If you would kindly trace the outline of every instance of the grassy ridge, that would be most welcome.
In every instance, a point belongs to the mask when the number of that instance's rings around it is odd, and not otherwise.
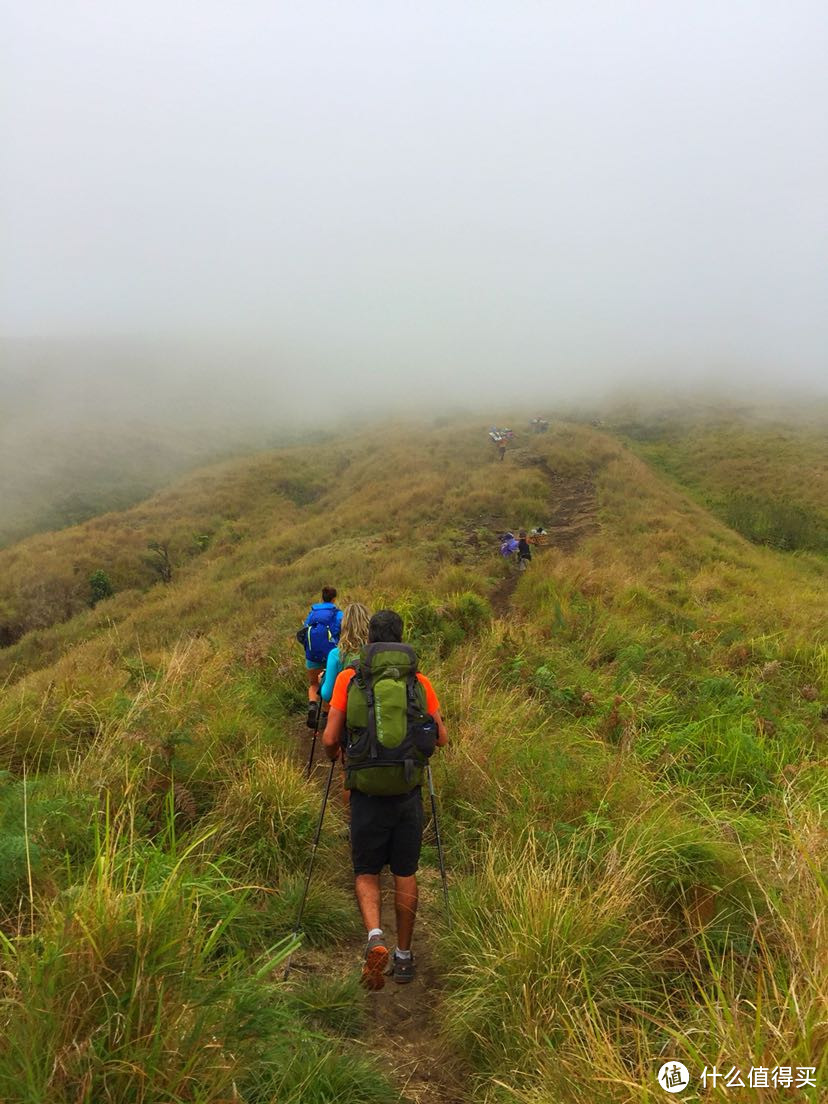
[[[456,795],[465,829],[478,818],[480,838],[460,893],[461,924],[446,942],[446,961],[456,985],[446,1007],[447,1030],[493,1078],[511,1070],[503,1100],[645,1100],[662,1052],[681,1057],[697,1076],[704,1064],[754,1065],[825,1064],[820,1024],[827,993],[821,942],[825,937],[825,710],[813,699],[827,672],[822,630],[824,565],[816,560],[793,562],[745,544],[657,479],[630,455],[619,452],[599,475],[602,532],[572,557],[547,554],[520,583],[515,597],[523,616],[474,656],[482,685],[466,688],[467,712],[477,714],[466,782],[472,793]],[[497,791],[473,765],[499,764]]]
[[[296,459],[290,449],[268,461],[234,461],[197,472],[126,513],[106,514],[67,530],[37,535],[0,552],[0,639],[7,645],[31,631],[64,622],[93,605],[90,577],[94,571],[103,570],[116,593],[145,590],[159,581],[158,558],[149,546],[162,543],[167,548],[174,575],[212,546],[213,554],[219,554],[274,526],[293,526],[299,518],[295,508],[319,495],[334,461],[317,469],[307,466],[307,450]],[[297,462],[304,468],[300,479],[294,475]]]
[[[210,462],[297,440],[291,413],[265,387],[256,389],[238,351],[213,349],[212,364],[196,351],[132,341],[0,339],[0,549],[31,534],[71,527],[106,512],[127,509],[186,472]]]
[[[789,551],[804,550],[828,553],[828,461],[825,447],[828,419],[819,409],[805,414],[801,410],[783,419],[756,414],[713,418],[708,414],[675,414],[657,419],[623,421],[619,426],[646,460],[691,490],[706,506],[750,541]]]
[[[99,425],[73,430],[54,425],[24,434],[5,431],[0,453],[0,492],[3,498],[0,513],[0,548],[36,533],[72,527],[108,511],[121,511],[142,500],[184,472],[242,450],[247,445],[242,434],[226,437],[212,433],[185,433],[160,429],[150,424],[125,424],[118,427]],[[263,445],[267,438],[261,433],[258,438]]]
[[[292,630],[323,581],[334,580],[344,598],[398,606],[443,700],[454,743],[436,764],[456,903],[454,931],[440,936],[448,986],[441,1009],[446,1035],[481,1075],[474,1100],[649,1101],[661,1054],[682,1058],[698,1073],[703,1063],[818,1065],[824,1081],[824,947],[825,649],[820,637],[826,565],[818,556],[792,559],[744,542],[607,435],[562,424],[494,465],[479,427],[456,423],[436,429],[392,430],[210,472],[143,507],[150,524],[159,509],[187,533],[217,492],[237,504],[236,540],[215,540],[181,566],[170,586],[126,590],[65,622],[30,633],[1,654],[8,682],[0,703],[0,747],[11,770],[0,791],[4,956],[0,1099],[217,1100],[235,1084],[243,1100],[392,1100],[396,1091],[341,1040],[359,1028],[360,1005],[352,978],[284,987],[275,980],[318,803],[290,764],[303,678]],[[518,583],[507,616],[492,616],[507,568],[495,554],[493,531],[551,516],[563,484],[547,474],[596,486],[601,530],[569,556],[549,548]],[[326,835],[307,938],[354,942],[353,913],[340,885],[341,841]],[[123,1073],[129,1060],[147,1071],[143,1080]],[[36,1028],[37,1054],[20,1044]],[[289,476],[293,493],[268,491]],[[27,1008],[48,1009],[37,1028]]]

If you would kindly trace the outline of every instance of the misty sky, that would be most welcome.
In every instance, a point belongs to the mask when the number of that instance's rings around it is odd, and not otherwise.
[[[828,322],[828,9],[823,0],[673,0],[400,2],[175,0],[6,0],[0,4],[0,330],[7,335],[161,335],[205,342],[259,344],[286,373],[389,373],[399,385],[412,371],[474,392],[473,373],[514,386],[575,378],[768,378],[825,386]]]

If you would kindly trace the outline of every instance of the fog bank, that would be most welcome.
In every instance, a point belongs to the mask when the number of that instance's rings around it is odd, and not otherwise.
[[[366,2],[285,4],[164,1],[70,5],[34,0],[3,5],[0,79],[0,248],[0,328],[8,337],[183,343],[192,365],[216,361],[230,374],[242,360],[249,374],[308,413],[360,397],[356,407],[412,398],[422,403],[575,390],[587,394],[633,384],[679,385],[713,380],[739,387],[825,388],[828,339],[828,143],[826,137],[828,11],[817,1],[665,4],[649,0],[612,0],[573,6],[485,1],[474,5],[431,0],[413,7]],[[141,372],[133,356],[112,356],[112,373]]]

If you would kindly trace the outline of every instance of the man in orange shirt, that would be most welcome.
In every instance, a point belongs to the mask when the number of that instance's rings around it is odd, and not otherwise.
[[[437,696],[428,679],[416,670],[416,654],[402,642],[403,621],[395,611],[383,609],[370,618],[368,644],[363,650],[357,667],[343,670],[336,679],[322,745],[331,761],[344,752],[347,788],[351,791],[351,843],[356,895],[368,936],[362,975],[363,984],[369,989],[381,989],[390,955],[381,926],[380,872],[387,863],[394,877],[397,942],[390,973],[397,983],[409,983],[415,974],[411,945],[418,898],[416,874],[422,845],[423,813],[421,790],[423,767],[434,746],[445,746],[448,740]],[[395,725],[401,726],[397,742],[388,737]]]

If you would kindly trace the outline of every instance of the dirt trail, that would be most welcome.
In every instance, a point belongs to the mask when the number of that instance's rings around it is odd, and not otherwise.
[[[551,493],[545,519],[526,519],[530,525],[536,520],[542,521],[548,535],[547,547],[554,547],[568,553],[573,551],[581,541],[599,529],[594,475],[573,476],[553,470],[546,459],[524,450],[515,450],[513,454],[514,462],[523,467],[534,467],[540,470],[549,482]],[[495,616],[501,619],[507,612],[520,575],[513,569],[492,591],[490,600]],[[467,531],[466,543],[480,548],[479,528],[488,528],[494,540],[515,521],[504,516],[488,515],[477,519],[477,526]],[[543,556],[542,546],[533,549],[533,556]],[[491,545],[482,549],[484,555],[491,555]]]
[[[430,931],[444,920],[437,907],[440,890],[439,873],[423,868],[419,876],[420,906],[414,943],[417,968],[415,980],[408,985],[398,985],[389,979],[383,990],[369,995],[371,1027],[366,1040],[375,1053],[382,1053],[390,1064],[405,1098],[417,1104],[462,1104],[469,1098],[463,1088],[469,1084],[461,1075],[459,1065],[439,1039],[437,1011],[441,989],[440,973],[432,955]],[[396,926],[394,919],[391,877],[387,873],[384,878],[383,927],[391,945],[395,944]]]
[[[545,475],[551,487],[550,511],[546,525],[551,546],[570,552],[585,538],[598,530],[597,509],[594,475],[575,477],[553,470],[545,458],[530,456],[522,459],[523,465],[536,467]]]
[[[368,995],[369,1025],[362,1041],[381,1060],[409,1104],[468,1104],[470,1100],[471,1072],[440,1042],[437,1010],[441,994],[441,975],[433,952],[431,932],[444,922],[439,871],[425,867],[419,873],[420,901],[414,944],[417,966],[416,979],[409,985],[398,985],[389,979],[382,990]],[[570,553],[584,538],[598,529],[595,487],[592,475],[575,477],[554,471],[545,459],[528,453],[513,454],[516,462],[524,466],[535,466],[548,478],[551,494],[545,519],[528,519],[529,524],[542,520],[549,535],[549,545]],[[481,559],[491,556],[492,546],[480,537],[480,529],[490,529],[494,539],[515,520],[502,517],[480,517],[463,542],[478,550]],[[499,583],[490,597],[495,617],[505,617],[520,574],[514,570]],[[383,927],[392,949],[396,938],[391,875],[383,874]],[[362,945],[326,957],[324,968],[347,972],[359,967]],[[322,794],[329,770],[318,742],[311,782]],[[310,747],[307,729],[296,727],[296,757],[304,769]],[[352,888],[347,842],[343,837],[342,885]],[[337,769],[330,797],[333,804],[340,802],[341,779]],[[326,814],[324,832],[341,831],[335,814]],[[426,801],[427,823],[423,842],[433,844],[433,830]],[[297,966],[301,969],[305,954],[296,955]],[[533,552],[543,556],[542,547]]]
[[[496,587],[490,596],[490,602],[495,618],[502,618],[508,611],[513,593],[516,587],[520,575],[514,566],[510,564],[510,572]]]
[[[361,1041],[385,1067],[409,1104],[467,1104],[470,1075],[440,1040],[437,1013],[441,990],[441,979],[432,948],[431,932],[443,922],[439,871],[424,866],[418,874],[420,898],[414,945],[417,969],[414,981],[407,985],[399,985],[388,978],[382,991],[367,994],[368,1027]],[[383,875],[383,927],[391,951],[396,943],[396,928],[393,905],[393,879],[387,871]],[[333,960],[327,959],[326,968],[346,974],[360,967],[362,942],[336,952]],[[341,772],[336,769],[323,829],[324,833],[341,832],[340,822],[332,808],[341,802]],[[318,741],[310,783],[323,794],[329,768]],[[310,739],[307,728],[297,726],[295,758],[304,770],[310,749]],[[347,841],[343,838],[342,886],[351,890],[353,886]],[[424,844],[434,842],[427,794]],[[301,970],[311,953],[298,952],[294,959],[295,967]]]

